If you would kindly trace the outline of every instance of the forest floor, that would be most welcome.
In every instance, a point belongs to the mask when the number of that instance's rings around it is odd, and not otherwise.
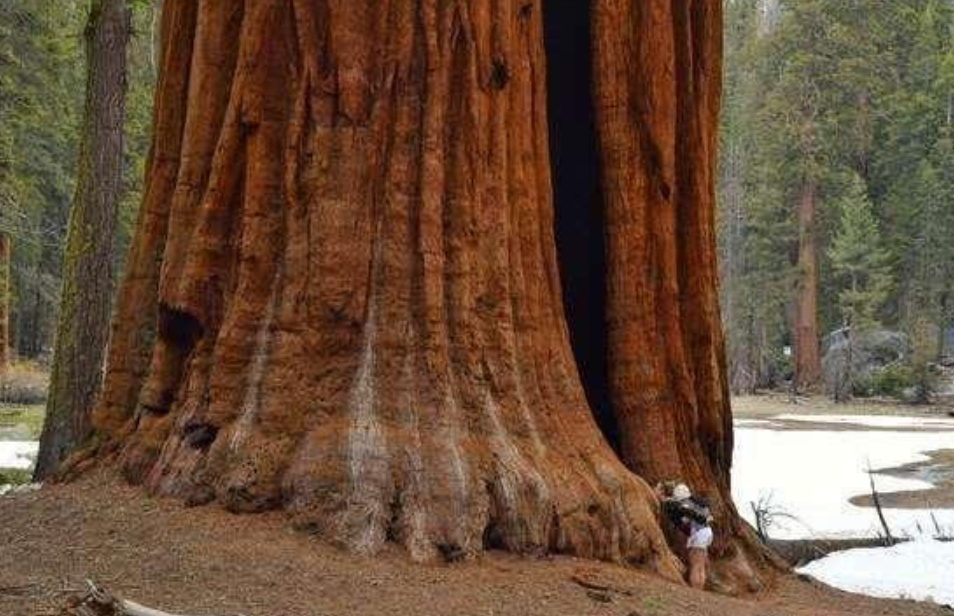
[[[940,616],[951,611],[928,604],[870,598],[844,593],[793,575],[781,577],[775,588],[757,597],[738,599],[698,592],[636,571],[611,565],[561,557],[531,559],[493,553],[473,561],[449,565],[417,565],[396,550],[372,559],[345,554],[304,534],[292,531],[279,514],[235,516],[213,507],[188,509],[176,501],[149,497],[104,471],[74,483],[0,497],[0,613],[4,616],[54,615],[70,594],[80,591],[87,577],[122,597],[175,613],[259,616],[327,616],[397,614],[411,616],[570,616],[869,616],[873,615]]]
[[[887,399],[857,399],[844,403],[835,403],[829,396],[798,396],[794,402],[789,394],[776,392],[749,396],[733,396],[732,401],[733,411],[735,419],[759,419],[785,414],[836,415],[855,415],[900,416],[951,419],[954,415],[954,407],[946,405],[911,405]]]

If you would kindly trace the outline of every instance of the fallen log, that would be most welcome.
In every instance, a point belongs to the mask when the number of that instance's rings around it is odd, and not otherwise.
[[[117,598],[107,591],[97,587],[92,581],[86,580],[86,593],[78,601],[74,601],[64,612],[64,616],[198,616],[185,614],[174,614],[141,605],[132,601]]]

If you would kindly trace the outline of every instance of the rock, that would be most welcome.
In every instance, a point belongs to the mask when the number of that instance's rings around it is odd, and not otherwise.
[[[879,329],[855,333],[849,349],[849,330],[844,328],[831,332],[824,342],[823,370],[827,392],[838,397],[848,397],[850,385],[847,381],[848,372],[847,367],[849,355],[851,359],[851,374],[853,384],[866,380],[887,367],[902,361],[910,354],[911,348],[910,340],[904,333],[883,329]]]

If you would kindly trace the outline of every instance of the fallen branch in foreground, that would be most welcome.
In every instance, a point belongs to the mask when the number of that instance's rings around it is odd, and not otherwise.
[[[66,616],[192,616],[183,614],[173,614],[147,607],[131,601],[116,598],[107,591],[99,588],[91,581],[86,580],[86,594],[62,613]]]

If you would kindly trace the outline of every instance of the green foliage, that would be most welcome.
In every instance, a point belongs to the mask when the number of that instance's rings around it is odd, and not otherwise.
[[[926,362],[937,357],[942,329],[954,326],[954,130],[954,4],[941,0],[850,0],[779,0],[777,17],[768,24],[763,19],[764,0],[729,0],[726,5],[726,67],[719,182],[723,304],[733,375],[742,367],[764,383],[792,336],[791,309],[796,294],[798,231],[798,198],[807,180],[817,187],[816,218],[810,232],[820,263],[819,316],[823,335],[847,322],[867,326],[877,323],[908,333]]]
[[[44,417],[44,406],[40,404],[25,405],[21,404],[8,404],[0,401],[0,441],[12,436],[11,440],[38,440],[41,431]]]
[[[13,343],[20,357],[44,358],[50,350],[60,287],[66,222],[73,194],[79,129],[85,83],[83,32],[89,7],[88,0],[0,0],[0,230],[13,238],[12,290]],[[141,197],[141,187],[149,144],[153,86],[156,74],[152,63],[152,45],[158,5],[151,0],[132,1],[135,37],[129,49],[130,61],[125,174],[127,191],[120,215],[120,246],[115,256],[121,262]]]
[[[874,372],[867,378],[857,380],[854,384],[854,392],[855,396],[867,397],[876,396],[880,397],[901,398],[905,391],[915,387],[919,381],[915,370],[911,365],[904,363],[896,363],[885,367],[881,370]]]
[[[870,328],[878,324],[878,312],[885,303],[892,289],[892,282],[889,267],[889,255],[882,247],[881,235],[863,181],[855,174],[839,203],[841,215],[838,231],[832,241],[829,254],[834,272],[840,288],[837,299],[838,308],[846,324],[857,329]]]

